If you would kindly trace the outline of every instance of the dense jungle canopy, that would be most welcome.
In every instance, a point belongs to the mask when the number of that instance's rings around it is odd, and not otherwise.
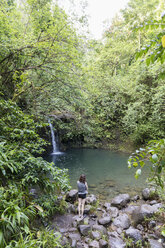
[[[127,7],[121,11],[119,15],[115,17],[105,32],[102,40],[96,40],[89,38],[88,34],[83,32],[83,26],[87,25],[85,16],[70,16],[58,5],[58,1],[46,0],[26,0],[22,1],[6,0],[0,0],[0,7],[0,158],[0,176],[1,180],[0,195],[0,211],[1,215],[0,224],[0,241],[1,247],[21,247],[24,237],[28,235],[27,242],[36,242],[36,246],[26,246],[30,247],[38,247],[49,234],[45,233],[41,235],[40,240],[33,240],[30,223],[32,216],[39,215],[44,219],[56,210],[61,208],[61,205],[54,207],[54,201],[58,196],[59,192],[67,190],[69,186],[67,171],[59,169],[44,161],[41,157],[50,140],[48,117],[52,121],[60,137],[60,142],[65,146],[99,147],[125,150],[146,144],[151,139],[159,140],[164,138],[165,130],[165,69],[164,65],[165,57],[165,13],[165,3],[161,0],[130,0]],[[34,185],[38,185],[40,192],[47,192],[32,203],[29,192]],[[48,175],[51,171],[51,181]],[[20,245],[16,243],[19,239]]]

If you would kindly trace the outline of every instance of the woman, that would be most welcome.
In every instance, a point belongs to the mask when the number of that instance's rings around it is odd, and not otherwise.
[[[85,203],[86,195],[88,192],[88,186],[86,180],[86,178],[84,174],[82,174],[79,179],[79,181],[77,181],[78,193],[78,210],[79,218],[82,218],[83,216],[84,209]]]

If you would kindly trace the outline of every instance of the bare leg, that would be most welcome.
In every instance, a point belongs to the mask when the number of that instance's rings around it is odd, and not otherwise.
[[[83,217],[85,203],[85,199],[82,199],[82,215]]]
[[[78,212],[80,218],[81,216],[81,209],[82,199],[80,198],[78,198]]]

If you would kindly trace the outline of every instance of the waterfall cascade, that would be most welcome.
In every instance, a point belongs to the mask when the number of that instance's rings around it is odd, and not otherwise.
[[[51,120],[48,120],[51,132],[52,144],[53,149],[52,156],[53,154],[56,155],[61,154],[61,152],[59,150],[56,140],[53,128],[53,126],[50,121]]]

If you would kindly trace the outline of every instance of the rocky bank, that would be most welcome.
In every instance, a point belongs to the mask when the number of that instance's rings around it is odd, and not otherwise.
[[[131,198],[129,194],[122,194],[118,195],[111,200],[111,202],[101,202],[99,203],[96,196],[92,194],[87,197],[84,214],[84,218],[80,219],[77,214],[77,190],[70,190],[65,197],[67,204],[67,214],[54,216],[51,229],[54,229],[60,240],[62,247],[89,248],[121,248],[128,247],[132,248],[136,247],[159,248],[165,247],[165,240],[161,233],[162,228],[165,222],[164,207],[154,189],[145,188],[142,192],[141,196],[137,195]]]

